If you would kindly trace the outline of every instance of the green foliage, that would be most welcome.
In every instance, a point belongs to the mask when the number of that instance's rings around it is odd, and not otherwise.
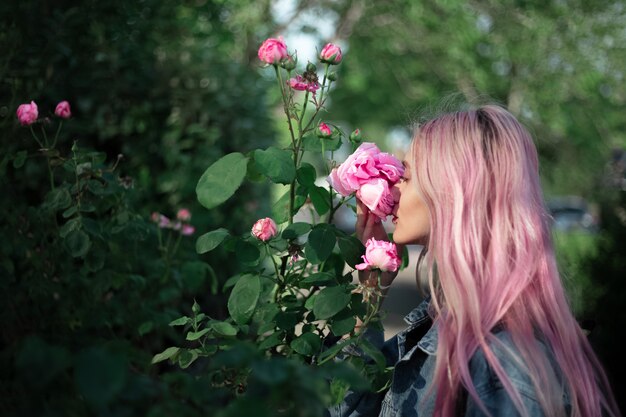
[[[243,195],[229,199],[209,216],[202,215],[195,191],[197,182],[206,168],[226,154],[272,145],[274,133],[266,104],[267,83],[247,63],[245,40],[257,43],[223,16],[237,16],[253,2],[226,4],[222,2],[174,3],[160,0],[89,2],[62,1],[44,5],[39,2],[0,5],[0,49],[3,55],[0,113],[0,188],[3,204],[0,250],[0,317],[5,324],[0,335],[0,383],[3,393],[0,408],[6,415],[197,415],[197,409],[213,410],[223,408],[225,395],[219,389],[200,396],[196,393],[212,385],[207,377],[198,379],[166,364],[168,360],[184,367],[193,366],[200,353],[193,349],[166,350],[168,345],[191,343],[167,324],[186,313],[194,297],[208,306],[207,333],[226,338],[237,336],[237,328],[225,321],[227,296],[217,291],[235,268],[222,250],[206,250],[205,255],[195,254],[193,239],[170,228],[159,228],[149,219],[151,212],[173,213],[182,206],[190,208],[196,230],[214,230],[223,225],[236,233],[248,229],[256,211],[269,210],[268,185],[242,186]],[[41,120],[31,127],[41,143],[35,143],[28,128],[19,126],[14,116],[18,104],[36,100]],[[53,115],[54,105],[65,98],[72,105],[72,116],[54,136],[60,120]],[[149,363],[154,353],[162,351],[157,367]],[[194,332],[199,323],[184,322]]]
[[[198,182],[196,190],[198,200],[205,208],[210,209],[221,204],[233,195],[240,186],[246,175],[247,167],[247,158],[240,153],[235,152],[222,157],[206,170]]]

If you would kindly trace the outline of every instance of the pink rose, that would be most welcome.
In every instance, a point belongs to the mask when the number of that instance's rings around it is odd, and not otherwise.
[[[318,136],[322,138],[328,138],[332,136],[332,131],[330,127],[326,124],[322,122],[321,121],[318,127]]]
[[[404,173],[404,167],[398,159],[391,155],[380,151],[374,143],[363,142],[339,167],[332,169],[327,181],[338,193],[346,197],[355,192],[357,196],[374,214],[383,219],[392,212],[396,202],[391,190],[393,185],[397,182]]]
[[[57,105],[55,109],[55,115],[61,118],[67,119],[71,117],[71,113],[70,106],[68,101],[62,101],[57,104]]]
[[[362,258],[364,262],[355,266],[357,270],[378,269],[382,271],[396,272],[401,264],[401,259],[398,255],[396,246],[394,243],[386,241],[382,241],[371,238],[366,243],[366,251]]]
[[[384,178],[376,178],[370,180],[362,185],[356,194],[357,198],[365,204],[373,214],[383,219],[392,213],[395,204],[395,200],[388,183]]]
[[[356,193],[357,198],[363,202],[368,207],[372,213],[381,218],[384,218],[392,212],[395,204],[395,200],[393,196],[388,182],[383,178],[374,178],[363,184]]]
[[[178,220],[180,220],[186,222],[190,221],[191,217],[191,214],[189,210],[185,208],[180,208],[182,209],[179,209],[176,216]]]
[[[359,189],[362,184],[367,182],[372,178],[379,176],[379,171],[376,167],[376,160],[375,156],[380,152],[375,144],[366,142],[362,144],[339,167],[334,168],[327,180],[333,188],[343,196],[348,196]]]
[[[336,65],[340,63],[342,59],[342,54],[341,49],[336,45],[331,43],[327,43],[324,47],[320,53],[319,57],[321,62],[327,63],[332,65]]]
[[[30,104],[22,104],[18,106],[16,114],[19,121],[22,126],[30,125],[36,121],[38,117],[38,108],[35,102],[31,100]]]
[[[181,230],[182,235],[189,236],[194,234],[195,230],[195,229],[193,226],[186,224],[182,226],[182,232]]]
[[[272,219],[268,217],[268,218],[259,219],[253,226],[251,231],[253,236],[260,240],[265,241],[269,240],[277,234],[277,228],[276,224]]]
[[[397,158],[390,154],[384,152],[377,155],[377,161],[376,165],[382,174],[384,174],[391,183],[396,183],[404,173],[404,167],[400,161]]]
[[[260,60],[268,64],[274,65],[278,64],[283,60],[288,58],[289,56],[287,51],[287,47],[282,37],[277,38],[279,39],[271,38],[267,39],[263,42],[258,51],[258,56]]]

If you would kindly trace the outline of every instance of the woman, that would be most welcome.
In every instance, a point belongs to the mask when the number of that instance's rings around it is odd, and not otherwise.
[[[478,416],[584,416],[619,415],[608,381],[584,334],[571,313],[558,273],[549,227],[549,217],[544,206],[539,180],[537,153],[530,135],[511,114],[501,107],[491,105],[472,110],[446,114],[421,125],[405,158],[405,176],[397,186],[399,198],[395,211],[393,240],[399,245],[422,243],[427,253],[418,266],[418,271],[426,271],[423,285],[429,289],[430,297],[406,317],[409,327],[381,347],[395,373],[389,390],[380,394],[349,392],[342,404],[331,410],[331,415],[352,416]],[[368,238],[386,239],[384,228],[363,204],[358,205],[357,235],[364,243]],[[381,287],[390,286],[396,274],[383,273]],[[373,341],[381,336],[369,328],[365,335]],[[361,272],[361,281],[376,282]]]

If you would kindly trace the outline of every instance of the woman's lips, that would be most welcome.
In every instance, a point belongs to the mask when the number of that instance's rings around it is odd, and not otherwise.
[[[398,219],[398,217],[394,215],[393,215],[392,219],[392,223],[395,224],[397,223]]]

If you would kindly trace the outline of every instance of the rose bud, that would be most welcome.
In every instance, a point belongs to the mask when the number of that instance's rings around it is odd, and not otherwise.
[[[38,116],[38,108],[35,102],[31,100],[30,104],[22,104],[18,106],[16,114],[20,124],[24,126],[33,124],[37,120]]]
[[[288,71],[291,71],[296,68],[297,63],[297,59],[296,57],[295,59],[293,55],[289,55],[288,57],[282,60],[281,59],[280,66],[283,68]]]
[[[306,71],[309,72],[313,73],[317,71],[317,67],[313,63],[309,62],[306,67]]]
[[[178,210],[177,215],[177,219],[182,221],[187,222],[191,219],[191,214],[189,210],[185,208],[182,208]]]
[[[337,76],[336,72],[332,72],[327,75],[328,80],[333,81],[333,82],[337,80]]]
[[[62,101],[57,104],[57,105],[55,109],[55,115],[61,118],[67,119],[71,117],[71,113],[70,106],[68,101]]]
[[[355,129],[349,136],[349,140],[354,143],[359,143],[363,140],[362,135],[360,129]]]
[[[321,62],[330,64],[331,65],[336,65],[340,63],[342,59],[342,54],[341,49],[336,45],[331,43],[327,43],[320,53],[319,58]]]
[[[193,226],[186,224],[182,226],[181,234],[187,236],[193,235],[195,231],[195,229]]]
[[[330,138],[332,135],[332,129],[326,124],[322,122],[318,125],[317,131],[316,133],[319,138]]]
[[[283,60],[287,59],[288,57],[287,47],[281,36],[277,39],[273,38],[269,38],[264,41],[260,47],[258,51],[258,56],[260,60],[268,64],[277,65]]]
[[[267,218],[260,219],[253,225],[251,233],[258,239],[263,241],[267,241],[273,237],[277,234],[277,227],[275,222],[271,218],[267,217]]]

